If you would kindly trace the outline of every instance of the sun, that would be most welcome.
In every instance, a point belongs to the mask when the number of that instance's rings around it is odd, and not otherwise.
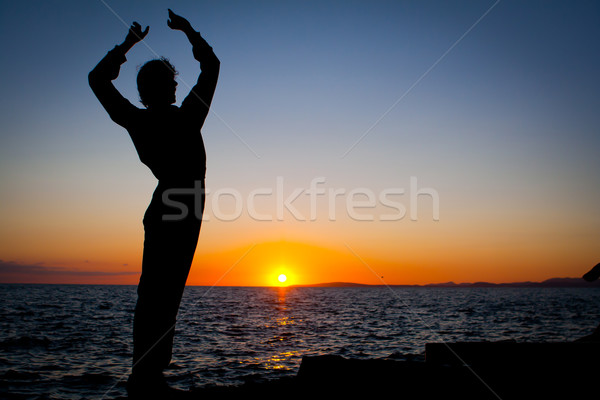
[[[278,280],[280,283],[284,283],[287,279],[286,275],[284,274],[282,274],[278,276]]]

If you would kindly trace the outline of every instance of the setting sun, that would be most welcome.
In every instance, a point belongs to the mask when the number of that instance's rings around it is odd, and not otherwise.
[[[280,283],[284,283],[287,279],[286,275],[282,274],[278,276],[278,280]]]

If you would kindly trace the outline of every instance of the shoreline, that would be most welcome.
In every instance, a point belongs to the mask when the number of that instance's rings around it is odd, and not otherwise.
[[[490,342],[430,343],[426,345],[426,361],[401,361],[389,359],[355,359],[332,355],[304,356],[296,376],[263,382],[249,382],[236,386],[215,386],[194,389],[185,397],[191,399],[244,398],[258,396],[265,398],[291,397],[295,399],[350,398],[387,396],[391,393],[400,398],[415,399],[475,399],[574,398],[595,393],[595,383],[600,372],[600,343],[578,342],[548,342],[518,343],[513,341]]]

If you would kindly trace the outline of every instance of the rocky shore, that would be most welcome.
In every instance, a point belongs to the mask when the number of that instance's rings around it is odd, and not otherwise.
[[[296,377],[260,383],[249,382],[240,386],[199,388],[192,392],[194,398],[200,399],[247,398],[274,399],[332,399],[377,398],[424,399],[569,399],[586,398],[597,393],[597,384],[600,373],[600,343],[520,343],[510,341],[506,342],[438,343],[426,344],[426,361],[400,361],[388,359],[349,359],[338,356],[328,356],[304,357]]]

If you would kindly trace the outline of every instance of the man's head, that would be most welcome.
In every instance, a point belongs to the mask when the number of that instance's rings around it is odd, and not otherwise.
[[[175,93],[177,83],[174,78],[178,73],[166,58],[161,58],[146,62],[139,70],[137,77],[137,83],[140,99],[143,105],[149,108],[153,107],[168,106],[176,102]]]

